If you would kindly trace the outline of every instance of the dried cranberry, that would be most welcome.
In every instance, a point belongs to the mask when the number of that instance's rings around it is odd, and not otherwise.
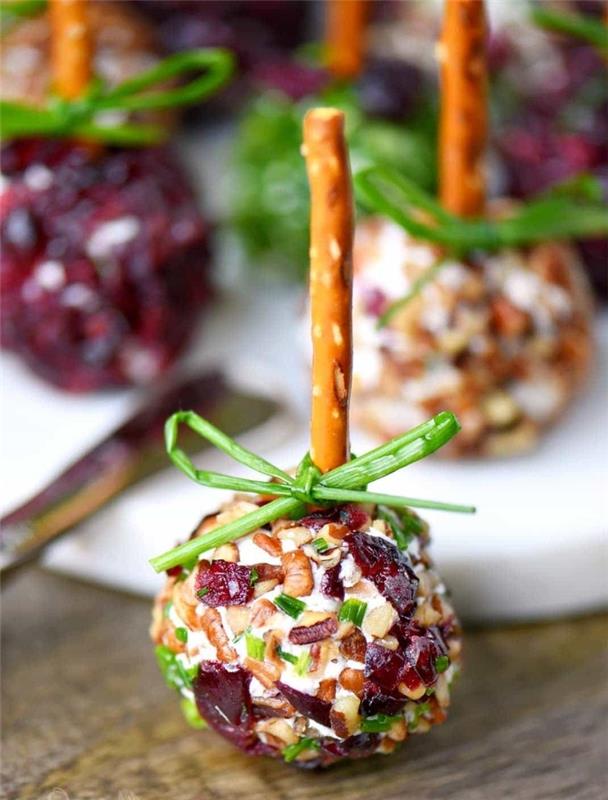
[[[407,556],[393,544],[379,537],[360,532],[347,534],[345,541],[355,561],[361,570],[363,576],[373,582],[380,593],[390,601],[401,616],[411,614],[414,609],[418,580],[410,565]]]
[[[329,754],[334,757],[332,760],[343,758],[349,758],[353,759],[366,757],[376,752],[380,738],[377,734],[371,734],[363,733],[355,735],[343,740],[338,740],[328,737],[321,740],[321,752]],[[324,764],[332,763],[325,761]]]
[[[337,509],[333,509],[332,511],[315,511],[299,520],[299,525],[306,527],[315,532],[317,532],[328,523],[336,522],[338,513]]]
[[[213,607],[235,605],[244,605],[251,599],[253,592],[251,582],[252,568],[219,559],[209,563],[201,562],[196,579],[196,593],[206,605]]]
[[[327,596],[336,598],[342,600],[344,599],[344,587],[340,575],[340,564],[337,565],[326,570],[321,580],[321,592]]]
[[[363,688],[363,692],[361,698],[361,714],[365,717],[379,714],[394,715],[399,713],[405,705],[407,698],[399,692],[395,690],[391,691],[386,691],[382,689],[372,680],[365,680]]]
[[[320,699],[314,696],[300,691],[292,687],[281,682],[277,682],[276,686],[293,707],[303,715],[327,727],[330,727],[330,717],[331,703]]]
[[[421,682],[428,686],[434,684],[437,678],[435,663],[437,658],[447,654],[447,648],[440,629],[436,627],[422,628],[415,623],[406,624],[400,620],[391,630],[391,634],[397,637],[404,651],[406,663],[402,673],[402,680],[410,688],[416,688]]]
[[[392,650],[375,643],[371,643],[367,646],[365,660],[365,677],[371,679],[383,689],[392,690],[401,682],[403,671],[406,665],[406,659],[404,653],[399,650]]]
[[[348,504],[340,507],[338,517],[339,521],[353,532],[360,531],[370,526],[371,520],[369,514],[360,507],[354,504]]]
[[[166,570],[166,573],[168,577],[179,577],[183,571],[183,567],[181,565],[177,565],[175,566],[170,568]]]
[[[200,714],[215,730],[237,746],[253,754],[273,754],[277,751],[259,741],[252,729],[253,718],[249,686],[252,676],[242,667],[228,668],[218,661],[201,663],[197,677],[193,681],[194,696]]]
[[[0,215],[2,258],[0,277],[0,317],[2,345],[18,353],[36,373],[57,386],[76,392],[151,381],[169,367],[190,336],[209,291],[207,278],[208,227],[201,218],[186,178],[166,148],[121,149],[107,148],[101,152],[61,140],[19,140],[6,145],[1,152],[2,168],[10,183],[3,194]]]
[[[364,113],[370,116],[401,122],[412,115],[418,106],[426,87],[423,73],[415,66],[400,58],[374,58],[369,60],[363,73],[359,79],[357,87],[360,105]]]

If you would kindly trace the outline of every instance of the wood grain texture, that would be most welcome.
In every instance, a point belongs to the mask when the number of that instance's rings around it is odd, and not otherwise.
[[[253,760],[239,753],[213,733],[192,731],[183,721],[174,698],[158,674],[147,635],[149,608],[147,602],[32,570],[16,577],[3,594],[3,796],[11,800],[227,800],[242,798],[249,800],[396,800],[400,798],[463,800],[574,800],[599,800],[608,796],[608,761],[606,660],[608,617],[600,616],[559,623],[468,632],[465,641],[465,672],[455,691],[451,717],[445,725],[425,736],[413,737],[397,755],[341,765],[325,772],[308,774],[267,759]]]

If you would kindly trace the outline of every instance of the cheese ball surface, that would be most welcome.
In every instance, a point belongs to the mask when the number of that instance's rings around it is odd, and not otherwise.
[[[279,520],[235,542],[206,553],[191,571],[174,568],[155,604],[152,634],[166,679],[181,695],[188,716],[200,714],[216,731],[250,754],[274,756],[306,767],[325,766],[337,760],[391,752],[400,741],[445,720],[452,680],[459,664],[460,629],[441,582],[429,561],[427,526],[410,511],[397,513],[382,507],[349,505],[316,512],[296,521]],[[253,502],[237,499],[203,521],[194,535],[200,535],[258,508]]]
[[[462,433],[441,452],[453,455],[508,456],[534,447],[544,429],[557,419],[585,382],[592,361],[591,300],[589,288],[573,251],[565,245],[547,242],[524,250],[507,250],[477,257],[465,264],[449,260],[429,283],[382,328],[376,323],[391,304],[406,296],[416,280],[437,262],[440,254],[428,243],[416,242],[393,223],[372,217],[357,227],[354,258],[354,366],[352,411],[354,421],[382,439],[389,439],[444,409],[454,411],[462,426]]]

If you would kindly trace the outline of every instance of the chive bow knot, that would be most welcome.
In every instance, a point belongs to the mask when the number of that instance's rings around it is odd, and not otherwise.
[[[116,145],[148,145],[160,142],[168,135],[166,129],[158,125],[124,121],[121,117],[131,112],[167,109],[199,101],[211,94],[228,80],[234,70],[234,58],[228,50],[219,49],[199,49],[169,56],[145,71],[111,88],[98,78],[94,79],[82,97],[71,100],[50,96],[43,106],[33,106],[20,102],[0,101],[0,130],[4,139],[32,136],[70,137],[97,140]],[[189,82],[172,87],[162,86],[166,81],[189,73],[198,73]],[[104,114],[110,120],[104,124]]]
[[[453,413],[443,412],[400,436],[324,474],[314,464],[308,452],[302,459],[294,477],[242,446],[193,411],[180,411],[170,416],[164,428],[167,452],[173,463],[192,480],[207,487],[270,496],[274,499],[242,517],[212,530],[203,536],[192,539],[166,553],[151,559],[151,564],[157,572],[190,562],[204,552],[236,539],[282,517],[300,518],[310,506],[323,506],[329,503],[374,503],[396,508],[412,507],[469,513],[475,511],[472,507],[434,501],[370,492],[366,487],[371,483],[431,454],[447,443],[461,429]],[[235,476],[196,468],[186,453],[178,445],[179,427],[182,423],[236,461],[271,479],[271,482]]]

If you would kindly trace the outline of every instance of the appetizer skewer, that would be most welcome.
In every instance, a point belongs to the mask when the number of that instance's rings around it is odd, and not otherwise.
[[[371,170],[359,176],[359,187],[369,207],[390,217],[365,219],[357,229],[355,251],[355,348],[353,420],[385,439],[444,407],[456,412],[464,430],[447,452],[458,455],[506,456],[533,448],[543,430],[559,416],[584,383],[591,364],[593,346],[590,325],[591,297],[575,253],[567,244],[551,240],[575,235],[579,227],[606,228],[606,215],[596,207],[579,207],[565,197],[542,198],[520,211],[506,200],[485,209],[485,183],[482,160],[486,136],[484,12],[482,0],[446,0],[443,35],[439,49],[442,68],[442,101],[439,162],[442,207],[404,179],[385,170]]]
[[[155,62],[146,72],[133,73],[136,54],[116,54],[112,83],[89,80],[94,67],[105,64],[107,29],[91,26],[91,18],[101,24],[100,7],[107,4],[54,0],[44,18],[26,22],[52,28],[52,82],[61,99],[48,99],[49,73],[40,66],[40,82],[34,84],[27,75],[18,92],[2,99],[2,129],[10,141],[2,149],[1,160],[5,183],[0,210],[0,224],[3,258],[1,277],[2,345],[20,356],[39,376],[64,389],[80,392],[151,381],[170,366],[190,336],[209,293],[208,270],[209,227],[202,217],[184,173],[162,142],[167,127],[152,123],[178,104],[203,97],[224,81],[230,70],[230,56],[219,51],[198,51]],[[171,87],[170,79],[189,68],[204,73],[185,86]],[[124,11],[109,4],[105,22],[112,26]],[[49,60],[48,41],[44,40],[43,57]],[[27,99],[20,93],[24,87],[32,94]]]
[[[313,358],[311,448],[293,476],[246,450],[191,411],[178,412],[167,421],[166,438],[169,457],[189,477],[202,485],[254,493],[252,499],[240,495],[203,520],[187,542],[151,561],[156,571],[167,570],[167,582],[156,600],[151,631],[159,663],[169,686],[179,692],[184,713],[196,728],[208,725],[249,754],[277,757],[304,767],[326,766],[338,760],[391,752],[412,733],[421,733],[445,719],[451,683],[460,666],[460,627],[427,551],[428,527],[409,507],[419,506],[467,512],[473,509],[374,493],[368,484],[437,450],[458,431],[454,415],[442,414],[384,446],[356,458],[350,456],[348,432],[351,351],[352,201],[343,112],[330,108],[312,109],[305,118],[303,151],[311,187],[311,290]],[[177,444],[179,424],[185,424],[237,460],[272,479],[269,483],[198,470]]]

